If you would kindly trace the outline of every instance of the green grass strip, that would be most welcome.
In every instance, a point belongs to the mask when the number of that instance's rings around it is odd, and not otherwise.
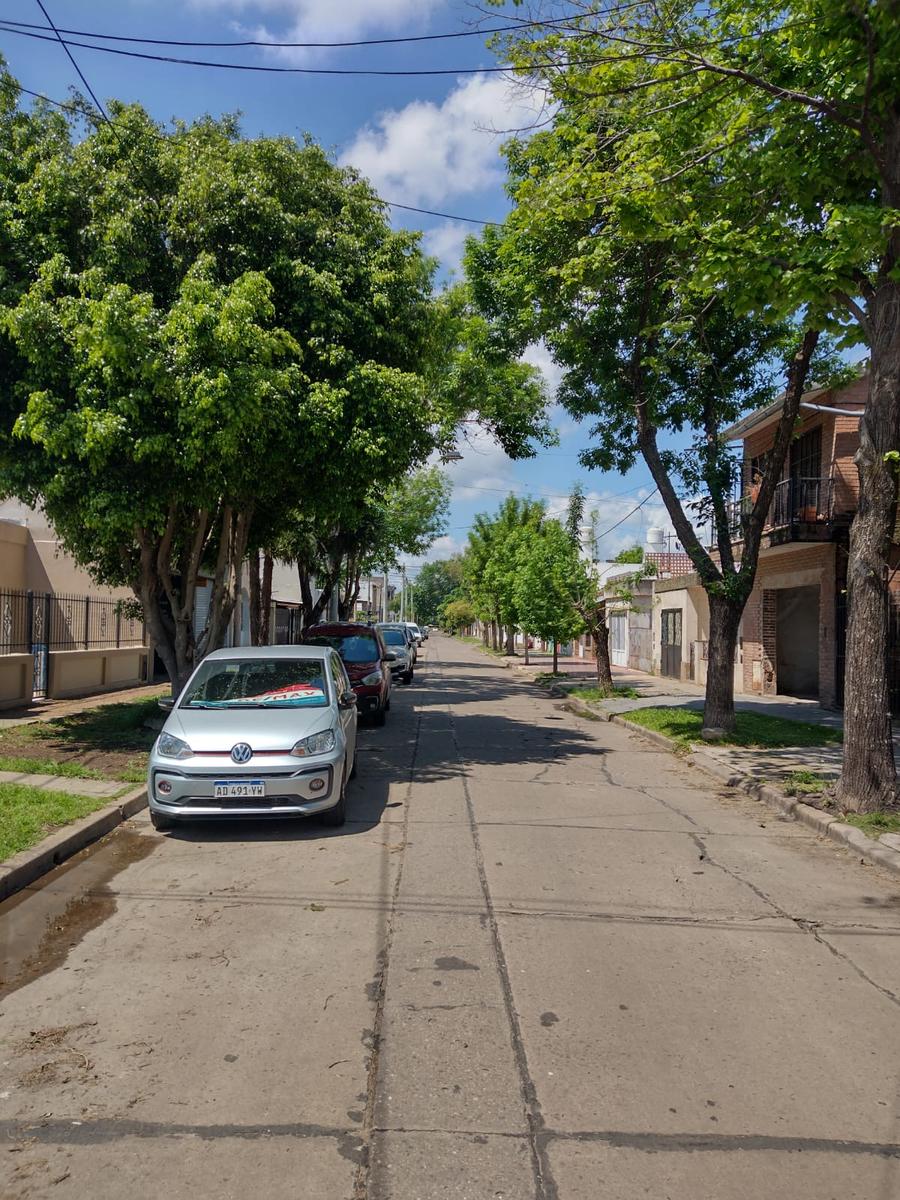
[[[736,715],[736,729],[718,744],[732,745],[756,748],[774,748],[837,745],[842,744],[842,730],[751,712],[740,711]],[[626,720],[662,734],[686,746],[702,742],[701,734],[703,719],[702,710],[661,706],[631,710],[621,714]]]
[[[7,858],[19,851],[33,846],[49,833],[110,803],[111,797],[76,796],[17,784],[0,783],[0,861]]]
[[[0,755],[0,771],[8,771],[21,773],[50,775],[84,779],[101,780],[105,778],[100,772],[73,762],[61,762],[53,760]]]
[[[847,823],[857,827],[870,837],[877,839],[883,833],[900,833],[900,813],[896,812],[877,811],[870,813],[861,814],[853,813],[843,813],[841,819]]]

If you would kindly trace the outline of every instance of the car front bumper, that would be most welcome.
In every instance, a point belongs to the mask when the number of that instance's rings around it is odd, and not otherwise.
[[[259,760],[238,768],[226,757],[196,767],[189,759],[178,763],[153,758],[148,773],[148,797],[151,810],[170,819],[261,817],[283,818],[308,816],[331,808],[339,801],[344,764],[342,751],[305,760],[279,757]],[[216,782],[239,783],[261,782],[265,790],[265,797],[215,797]]]

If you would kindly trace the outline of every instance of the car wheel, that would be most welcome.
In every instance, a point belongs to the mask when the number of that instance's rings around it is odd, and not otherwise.
[[[372,724],[377,727],[384,727],[386,720],[386,711],[387,705],[386,705],[376,710],[372,715]]]
[[[413,669],[405,672],[402,678],[404,683],[408,685],[412,683],[414,675]]]
[[[391,703],[390,695],[384,703],[384,709],[383,709],[385,713],[390,711]]]
[[[320,818],[325,825],[336,827],[341,826],[345,823],[347,815],[346,796],[346,779],[342,777],[342,781],[339,799],[336,805],[320,814]]]
[[[173,829],[174,823],[171,818],[158,813],[151,809],[150,814],[151,823],[154,829],[160,832],[165,832]]]

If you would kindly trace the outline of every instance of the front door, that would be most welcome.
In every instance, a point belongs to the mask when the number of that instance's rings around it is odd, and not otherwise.
[[[613,613],[610,617],[610,656],[612,665],[627,666],[628,649],[627,642],[627,613]]]
[[[682,648],[682,609],[670,609],[661,611],[661,671],[664,676],[681,679]]]

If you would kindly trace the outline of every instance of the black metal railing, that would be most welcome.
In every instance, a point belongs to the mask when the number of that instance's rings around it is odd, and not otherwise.
[[[82,595],[67,595],[16,590],[0,590],[0,654],[35,653],[38,647],[46,651],[131,647],[145,644],[144,623],[133,602]]]
[[[789,478],[777,483],[764,528],[775,529],[807,524],[823,524],[831,521],[833,509],[833,480],[829,478]],[[726,505],[730,535],[733,540],[740,539],[755,502],[755,496],[751,490]],[[714,537],[709,540],[714,546]]]

